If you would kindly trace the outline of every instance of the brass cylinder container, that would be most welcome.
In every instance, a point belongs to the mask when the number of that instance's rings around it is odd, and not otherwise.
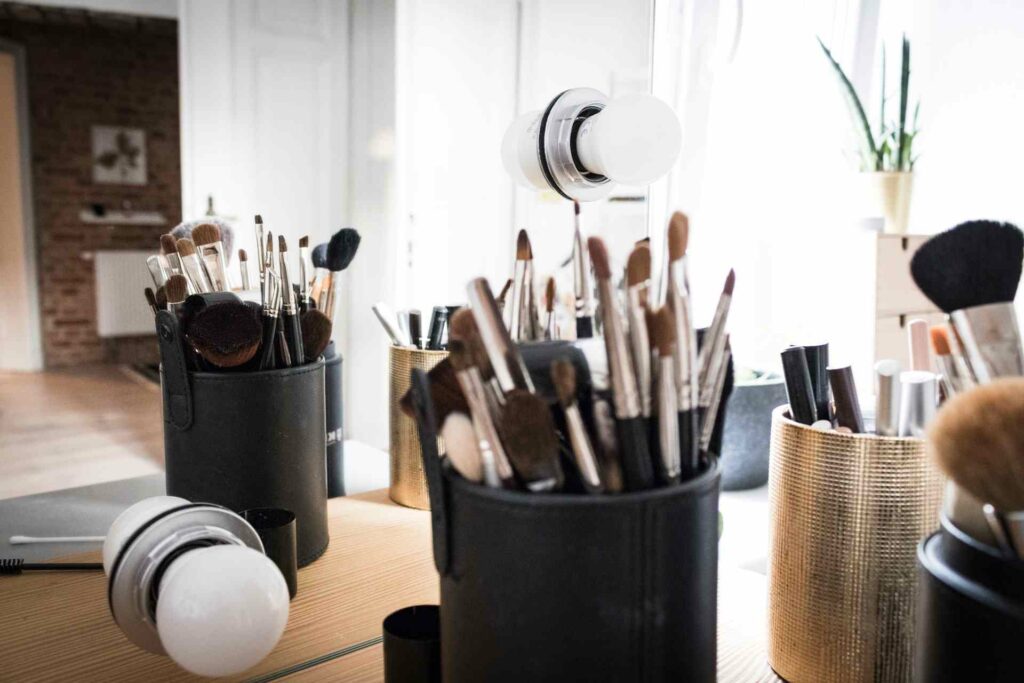
[[[389,496],[395,502],[403,506],[421,509],[430,509],[426,477],[423,468],[418,433],[415,420],[402,412],[398,403],[409,389],[411,372],[415,368],[428,371],[448,356],[448,351],[424,350],[390,346],[389,428],[390,434],[390,481]],[[438,452],[443,452],[439,438]]]
[[[786,405],[773,412],[769,487],[772,537],[769,559],[769,663],[778,674],[792,683],[880,683],[911,680],[917,589],[916,549],[919,541],[938,526],[943,479],[926,454],[924,440],[816,430],[788,419]]]

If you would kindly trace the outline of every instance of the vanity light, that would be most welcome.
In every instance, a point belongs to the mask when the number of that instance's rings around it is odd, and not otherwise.
[[[240,516],[217,505],[190,502],[178,497],[162,496],[143,500],[124,511],[112,524],[103,546],[103,565],[108,578],[108,600],[115,621],[130,641],[146,651],[170,656],[180,667],[194,674],[211,677],[238,674],[260,662],[274,648],[283,633],[289,613],[289,596],[286,582],[277,566],[265,556],[258,533]]]
[[[543,111],[534,111],[517,118],[508,128],[502,141],[502,158],[506,170],[519,184],[537,189],[551,189],[570,200],[591,201],[607,197],[617,184],[644,185],[652,183],[668,172],[678,156],[681,143],[681,126],[673,110],[661,100],[648,94],[633,94],[610,100],[601,92],[590,88],[574,88],[563,92],[554,98]]]

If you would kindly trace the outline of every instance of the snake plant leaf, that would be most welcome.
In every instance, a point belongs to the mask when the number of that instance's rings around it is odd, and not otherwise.
[[[866,170],[878,170],[878,149],[863,106],[859,97],[853,85],[830,51],[819,37],[817,37],[818,42],[832,66],[841,85],[853,118],[855,126],[860,132],[858,136],[862,150],[862,164]]]
[[[910,170],[904,167],[905,164],[909,166],[910,153],[908,141],[906,137],[906,118],[907,112],[910,69],[910,43],[904,33],[902,40],[901,82],[899,128],[898,166],[896,170]]]

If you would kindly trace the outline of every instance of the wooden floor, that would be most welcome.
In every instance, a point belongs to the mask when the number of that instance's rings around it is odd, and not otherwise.
[[[162,472],[163,453],[160,388],[122,367],[109,365],[70,370],[24,373],[0,372],[0,499]]]

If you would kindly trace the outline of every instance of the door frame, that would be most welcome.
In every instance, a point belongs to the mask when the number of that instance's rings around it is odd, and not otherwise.
[[[26,289],[29,299],[29,317],[25,324],[29,345],[29,366],[17,370],[41,370],[43,366],[39,285],[37,262],[36,229],[33,200],[30,126],[26,61],[26,54],[24,46],[0,37],[0,51],[13,56],[15,67],[16,112],[19,135],[19,163],[21,167],[22,206],[24,241],[23,259],[25,264]]]

